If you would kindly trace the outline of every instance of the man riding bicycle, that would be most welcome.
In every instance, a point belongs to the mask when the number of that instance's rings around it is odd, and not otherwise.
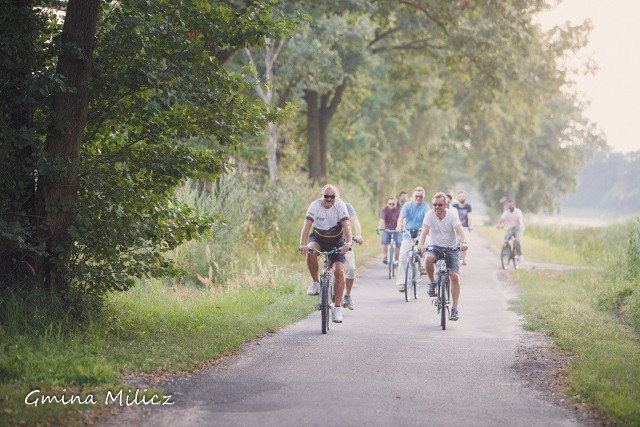
[[[456,247],[459,240],[461,250],[466,251],[468,247],[465,237],[465,233],[458,215],[454,211],[447,209],[447,196],[442,192],[437,192],[432,199],[433,208],[425,216],[419,240],[419,250],[424,253],[426,237],[430,237],[430,249],[426,254],[426,270],[430,281],[428,295],[432,297],[436,296],[434,274],[435,269],[434,264],[441,253],[447,248]],[[446,252],[446,263],[451,280],[452,306],[450,320],[459,320],[458,304],[460,291],[459,270],[459,256],[457,252]]]
[[[396,231],[403,231],[403,239],[400,247],[399,256],[400,266],[396,281],[400,292],[405,292],[405,284],[406,266],[408,261],[407,256],[413,245],[414,238],[410,234],[410,230],[419,230],[422,224],[427,208],[426,204],[423,203],[425,191],[423,187],[417,187],[413,190],[412,197],[412,201],[404,204],[401,211],[397,224]]]
[[[312,249],[319,251],[329,251],[336,247],[341,245],[341,251],[330,256],[335,279],[334,286],[335,294],[334,307],[332,315],[334,323],[342,323],[342,297],[344,290],[345,280],[344,273],[345,253],[349,250],[352,239],[351,225],[347,208],[344,202],[339,199],[337,188],[332,185],[325,185],[321,192],[321,197],[310,204],[307,210],[301,232],[299,248],[302,254],[306,256],[308,270],[312,278],[312,283],[307,291],[307,295],[317,295],[319,291],[319,270],[317,254],[308,250]]]
[[[504,238],[506,242],[513,235],[515,240],[514,248],[519,263],[523,262],[523,259],[521,247],[521,241],[525,228],[522,211],[518,208],[515,207],[515,201],[509,197],[505,203],[505,209],[498,222],[497,228],[502,228],[506,223],[507,227]]]
[[[382,230],[381,244],[384,258],[383,259],[383,263],[387,264],[389,262],[397,262],[398,252],[396,252],[396,260],[387,260],[388,247],[392,239],[394,240],[396,248],[400,248],[402,240],[401,234],[395,231],[400,213],[400,209],[397,205],[397,199],[394,197],[390,197],[387,201],[387,205],[381,211],[379,217],[378,231]]]

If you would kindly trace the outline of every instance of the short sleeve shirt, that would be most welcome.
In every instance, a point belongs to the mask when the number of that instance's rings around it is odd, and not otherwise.
[[[513,212],[508,209],[505,210],[502,215],[501,218],[507,225],[508,228],[512,228],[516,227],[518,223],[518,218],[520,223],[519,229],[525,229],[524,224],[522,211],[518,208],[514,208]]]
[[[403,226],[405,230],[420,229],[422,225],[426,211],[427,211],[427,205],[424,203],[418,205],[413,202],[409,202],[404,204],[401,211],[401,215],[405,218]],[[410,234],[407,230],[403,234],[403,240],[411,240]]]
[[[457,236],[455,232],[455,227],[461,224],[459,217],[454,210],[445,209],[446,215],[441,221],[437,216],[434,210],[429,210],[425,216],[423,224],[430,227],[429,233],[430,239],[430,244],[434,246],[447,247],[454,247],[457,243]]]
[[[472,208],[470,204],[465,203],[463,207],[458,203],[457,203],[452,206],[457,209],[460,220],[463,226],[463,227],[468,228],[469,226],[468,218],[468,214],[472,212]]]
[[[400,214],[400,208],[396,207],[396,208],[391,209],[387,206],[382,209],[380,213],[380,217],[385,223],[385,228],[389,230],[395,230],[397,226],[397,222]]]
[[[349,214],[346,206],[344,202],[338,199],[336,199],[332,207],[325,209],[322,203],[322,199],[318,199],[311,203],[304,218],[313,221],[313,228],[316,233],[322,237],[332,238],[341,235],[343,228],[341,222],[344,220],[349,219]]]

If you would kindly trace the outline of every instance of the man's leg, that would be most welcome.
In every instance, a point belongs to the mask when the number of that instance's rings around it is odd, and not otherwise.
[[[308,289],[307,292],[308,295],[317,295],[319,291],[319,276],[318,255],[315,253],[309,253],[306,260],[308,269],[312,278],[312,283]],[[316,242],[310,242],[308,247],[316,250],[320,250],[320,245]]]
[[[353,251],[348,251],[345,255],[344,273],[346,290],[343,305],[351,310],[355,309],[351,298],[351,292],[355,279],[356,268],[355,263],[355,256]]]
[[[435,282],[434,278],[435,266],[435,262],[436,258],[434,254],[430,252],[427,252],[425,258],[425,267],[429,281],[428,295],[432,297],[435,296]]]
[[[523,230],[518,230],[514,232],[515,240],[515,249],[516,255],[520,256],[522,255],[521,244],[521,239],[523,234]]]
[[[341,307],[342,301],[342,297],[344,290],[345,286],[344,269],[344,264],[341,262],[334,262],[333,264],[334,278],[335,276],[334,286],[335,298],[334,302],[336,307]]]
[[[453,307],[457,308],[458,306],[459,297],[460,293],[460,289],[459,274],[455,272],[451,271],[450,270],[451,287]]]

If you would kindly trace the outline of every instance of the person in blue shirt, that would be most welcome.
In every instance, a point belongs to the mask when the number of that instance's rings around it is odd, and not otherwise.
[[[411,201],[404,204],[397,222],[397,231],[403,231],[402,242],[400,249],[399,256],[400,263],[398,274],[396,279],[396,283],[399,287],[399,292],[405,292],[404,285],[406,272],[407,254],[410,250],[413,244],[414,239],[420,234],[419,230],[421,229],[424,217],[429,207],[424,202],[425,189],[419,186],[413,189]],[[413,230],[414,237],[412,237],[412,230]]]

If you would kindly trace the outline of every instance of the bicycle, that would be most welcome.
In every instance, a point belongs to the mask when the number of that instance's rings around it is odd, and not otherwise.
[[[418,288],[420,285],[422,273],[422,255],[418,248],[418,240],[419,230],[409,230],[413,241],[413,246],[407,253],[407,263],[405,269],[405,282],[404,287],[405,301],[408,302],[412,299],[418,299]]]
[[[446,258],[448,253],[453,251],[457,252],[461,249],[458,247],[449,247],[445,248],[441,248],[439,255],[436,259],[434,275],[436,282],[436,296],[432,303],[437,309],[437,313],[440,317],[440,321],[442,330],[446,330],[446,320],[450,313],[451,291],[451,282],[449,272],[446,263]],[[427,251],[433,251],[433,246],[428,246]]]
[[[323,258],[322,272],[319,279],[320,281],[320,289],[317,309],[321,312],[321,328],[322,334],[326,334],[329,330],[331,321],[330,316],[330,312],[335,306],[334,278],[333,271],[329,258],[332,254],[340,252],[342,246],[338,246],[330,251],[319,251],[309,247],[309,253],[316,253]]]
[[[505,238],[501,251],[501,261],[503,269],[507,269],[510,262],[513,264],[513,268],[517,268],[517,258],[515,250],[515,234],[511,234]]]
[[[395,234],[399,231],[395,230],[384,229],[385,232],[389,232],[391,236],[391,240],[388,246],[387,256],[388,264],[388,279],[395,277],[395,271],[399,262],[396,259],[397,253],[399,249],[396,245]]]

